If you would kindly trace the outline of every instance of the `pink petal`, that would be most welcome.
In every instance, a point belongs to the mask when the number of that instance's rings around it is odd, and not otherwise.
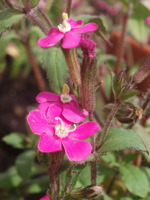
[[[70,161],[82,161],[84,160],[91,154],[92,148],[91,144],[89,142],[81,141],[70,140],[66,138],[61,140],[63,145],[67,156]]]
[[[147,25],[150,26],[150,17],[147,17],[146,20]]]
[[[76,21],[70,18],[66,21],[71,25],[72,29],[73,28],[77,26],[78,26],[82,25],[83,21],[84,20],[80,20]]]
[[[49,107],[47,113],[47,117],[50,123],[57,124],[56,120],[57,121],[56,119],[55,121],[55,117],[60,117],[60,116],[62,113],[63,109],[62,108],[62,104],[59,102],[55,102],[57,103],[52,103]]]
[[[64,33],[63,33],[58,30],[56,32],[56,28],[55,27],[53,31],[53,29],[49,31],[48,35],[45,37],[44,38],[40,38],[38,41],[38,45],[42,48],[47,48],[55,45],[56,44],[64,37]]]
[[[72,102],[64,104],[63,108],[63,112],[62,115],[68,120],[74,123],[78,123],[84,121],[85,117],[78,107],[77,108],[76,104],[73,103],[75,102]]]
[[[42,103],[38,105],[38,109],[43,113],[45,114],[43,115],[46,115],[49,107],[52,103],[53,105],[53,102],[46,102]]]
[[[46,133],[51,134],[53,128],[49,125],[45,116],[40,110],[34,110],[30,112],[29,113],[27,117],[27,120],[30,127],[33,133],[40,135],[41,134],[45,132]]]
[[[60,99],[60,95],[57,95],[53,93],[49,92],[43,92],[39,93],[36,97],[36,101],[39,103],[42,103],[48,101],[59,101]]]
[[[39,140],[38,147],[39,151],[44,152],[46,153],[51,152],[61,151],[62,149],[61,141],[58,137],[54,136],[50,136],[44,133],[42,134],[41,135]]]
[[[89,23],[81,27],[75,28],[72,29],[73,32],[80,33],[84,33],[91,32],[95,31],[98,27],[99,26],[95,23],[91,23],[93,22]]]
[[[68,125],[72,124],[71,123],[71,122],[65,119],[62,114],[63,109],[62,105],[63,107],[63,104],[59,102],[58,102],[51,104],[48,109],[47,111],[47,115],[46,113],[48,119],[50,123],[54,125],[59,124],[62,122],[59,120],[54,119],[57,117],[61,118],[61,119],[63,122],[64,123]]]
[[[91,136],[96,133],[96,132],[100,130],[100,128],[96,122],[90,121],[88,122],[86,122],[78,126],[74,132],[70,132],[68,136],[68,138],[72,139],[83,140]]]
[[[71,31],[67,32],[66,32],[63,40],[62,47],[66,49],[74,48],[78,46],[79,46],[81,39],[81,35],[78,34]]]
[[[51,200],[48,195],[43,196],[45,197],[40,198],[40,200]]]

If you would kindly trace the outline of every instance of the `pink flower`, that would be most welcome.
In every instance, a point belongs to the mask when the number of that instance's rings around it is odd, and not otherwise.
[[[147,25],[150,26],[150,17],[147,17],[146,20]]]
[[[51,200],[48,195],[46,195],[39,200]]]
[[[47,153],[60,151],[64,150],[67,156],[70,161],[82,161],[86,159],[91,153],[92,149],[92,147],[90,143],[86,141],[82,141],[96,133],[100,128],[96,122],[91,122],[93,121],[83,123],[77,127],[74,125],[72,126],[67,124],[59,117],[55,117],[55,122],[52,120],[53,116],[57,115],[57,110],[53,109],[50,109],[50,112],[46,111],[44,112],[40,110],[37,109],[30,112],[27,117],[27,120],[31,129],[34,134],[40,135],[40,138],[38,143],[38,147],[39,151]],[[53,124],[51,124],[51,121],[53,121]]]
[[[93,57],[97,56],[96,55],[96,50],[95,52],[96,44],[93,40],[90,39],[91,36],[89,35],[84,35],[84,37],[83,35],[80,43],[80,46],[83,52],[84,56]]]
[[[80,20],[76,21],[68,17],[67,13],[64,13],[62,14],[63,20],[62,24],[59,25],[58,28],[51,28],[47,36],[38,40],[38,45],[43,48],[47,48],[53,46],[58,43],[61,39],[63,39],[62,43],[62,47],[66,49],[74,48],[78,46],[81,40],[81,36],[82,37],[80,33],[84,33],[91,32],[95,31],[98,27],[97,24],[93,23],[89,23],[81,27],[77,27],[80,26],[83,22],[83,20]]]
[[[63,119],[66,123],[65,119],[69,121],[69,122],[78,123],[84,121],[85,117],[85,116],[81,111],[79,108],[78,104],[74,95],[67,94],[63,94],[57,95],[50,92],[42,92],[38,94],[36,98],[37,102],[40,103],[39,107],[37,107],[41,110],[44,110],[44,112],[47,110],[54,109],[58,111],[52,114],[54,114],[52,118],[55,122],[55,117],[59,117]],[[53,104],[53,106],[49,106]],[[50,110],[49,112],[51,112]]]

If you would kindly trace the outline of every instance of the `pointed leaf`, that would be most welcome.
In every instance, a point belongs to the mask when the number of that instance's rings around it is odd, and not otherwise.
[[[25,148],[25,142],[24,144],[25,139],[25,135],[21,133],[13,132],[11,133],[10,134],[3,137],[2,140],[9,145],[14,146],[12,147],[17,148],[21,149]]]
[[[14,24],[18,22],[21,18],[23,18],[24,15],[23,14],[19,14],[15,12],[10,9],[6,9],[0,12],[0,32],[4,31],[5,29],[10,27]]]
[[[68,73],[68,71],[66,63],[62,50],[60,48],[52,47],[51,48],[45,49],[43,51],[43,56],[44,66],[46,70],[49,81],[50,86],[52,91],[58,94],[60,94],[62,92],[63,84],[65,83]]]
[[[16,165],[16,168],[19,175],[24,179],[28,179],[30,176],[32,172],[32,166],[34,162],[35,156],[35,152],[31,150],[24,152],[17,157],[15,165]]]
[[[120,172],[122,176],[122,178],[128,190],[133,194],[143,198],[146,197],[149,191],[149,185],[148,180],[143,170],[138,167],[131,165],[127,165],[125,166],[121,166],[120,168]]]
[[[111,128],[108,133],[107,137],[102,146],[100,150],[101,153],[103,153],[111,151],[117,151],[130,148],[133,149],[140,151],[147,152],[148,152],[142,140],[135,132],[131,130],[127,130],[123,128]]]
[[[129,98],[139,94],[140,93],[136,90],[129,90],[131,91],[127,91],[122,94],[120,98],[122,98],[120,99],[124,101],[127,100]]]

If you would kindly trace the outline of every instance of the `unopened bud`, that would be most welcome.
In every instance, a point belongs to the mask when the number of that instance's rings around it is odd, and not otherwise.
[[[135,107],[133,104],[126,102],[121,104],[120,105],[115,117],[116,117],[117,120],[122,123],[128,123],[126,124],[130,123],[135,122],[138,120],[142,119],[143,115],[143,110],[140,108]],[[105,106],[104,110],[109,113],[113,105],[114,104],[109,104]]]
[[[84,199],[82,198],[88,199],[95,198],[102,195],[103,191],[103,188],[101,186],[97,185],[91,185],[89,186],[88,186],[84,188],[79,188],[71,192],[70,196],[73,198],[78,199]]]
[[[117,96],[118,97],[123,91],[125,87],[125,85],[126,75],[124,70],[121,70],[120,73],[115,76],[113,80],[113,89],[116,97]]]
[[[137,71],[133,76],[133,79],[136,84],[138,84],[145,80],[150,74],[150,56],[145,62]]]

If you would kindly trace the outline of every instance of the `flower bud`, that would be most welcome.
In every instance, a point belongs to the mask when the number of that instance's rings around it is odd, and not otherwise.
[[[91,185],[84,188],[79,188],[71,192],[70,196],[73,198],[78,199],[86,198],[87,199],[95,198],[101,195],[102,195],[103,189],[101,186],[97,185]]]
[[[121,95],[121,94],[123,91],[125,87],[125,85],[126,75],[124,70],[121,70],[120,73],[115,76],[113,80],[113,88],[115,96]]]
[[[120,105],[115,117],[116,117],[119,122],[124,123],[128,123],[126,124],[130,123],[135,122],[138,120],[142,119],[143,114],[143,110],[140,108],[135,107],[133,104],[126,102],[121,104]],[[114,104],[109,104],[105,106],[104,111],[109,113],[113,105]]]
[[[81,99],[82,107],[88,111],[89,112],[93,112],[95,108],[95,85],[96,67],[96,54],[95,50],[96,44],[95,42],[91,40],[89,35],[84,36],[86,37],[82,37],[82,40],[80,45],[83,52],[84,59],[83,60],[81,68],[81,88],[80,86]]]

